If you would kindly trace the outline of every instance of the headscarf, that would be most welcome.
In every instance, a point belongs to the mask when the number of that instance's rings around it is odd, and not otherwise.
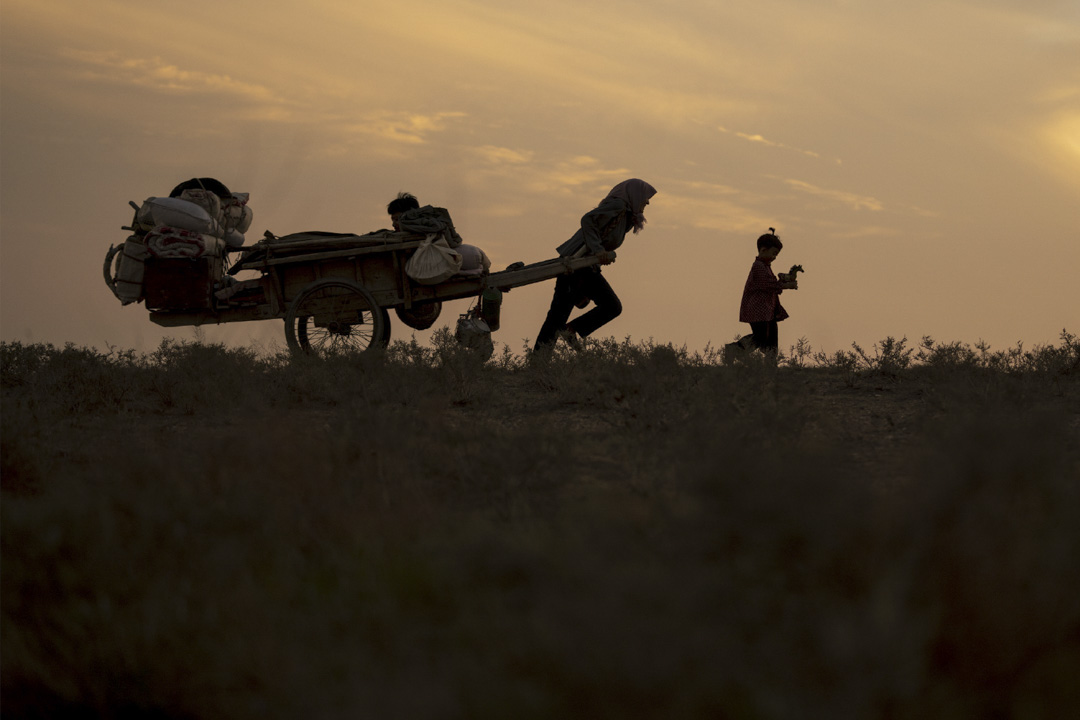
[[[643,213],[646,202],[657,192],[650,184],[642,180],[634,178],[621,182],[612,188],[606,199],[619,199],[629,204],[632,215],[633,229],[635,235],[642,230],[646,221]]]

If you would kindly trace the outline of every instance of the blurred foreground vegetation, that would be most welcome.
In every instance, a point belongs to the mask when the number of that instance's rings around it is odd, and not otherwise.
[[[0,346],[2,401],[2,561],[0,649],[3,710],[13,716],[340,718],[1058,718],[1076,716],[1080,702],[1080,340],[1063,332],[1060,344],[1025,350],[888,338],[869,349],[817,354],[802,340],[775,368],[753,356],[725,366],[719,353],[609,340],[530,359],[507,352],[483,364],[439,333],[432,347],[398,342],[380,356],[313,359],[192,342],[165,342],[153,353],[9,343]]]

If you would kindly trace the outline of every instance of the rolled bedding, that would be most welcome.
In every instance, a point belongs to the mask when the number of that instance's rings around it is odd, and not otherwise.
[[[146,247],[151,256],[159,258],[184,258],[193,259],[205,256],[220,257],[225,251],[225,240],[206,234],[180,228],[164,226],[159,226],[146,235]]]

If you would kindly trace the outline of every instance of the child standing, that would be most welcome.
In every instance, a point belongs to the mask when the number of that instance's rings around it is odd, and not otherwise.
[[[745,285],[741,301],[739,321],[750,323],[753,346],[776,358],[778,351],[778,322],[790,317],[779,301],[779,296],[784,289],[797,289],[797,281],[779,281],[770,267],[784,246],[771,227],[770,232],[759,237],[757,241],[758,254],[752,266]]]

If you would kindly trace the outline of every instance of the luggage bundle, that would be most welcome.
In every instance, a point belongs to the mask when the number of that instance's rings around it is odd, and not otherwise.
[[[409,259],[405,267],[407,275],[416,282],[427,285],[437,284],[460,272],[463,261],[462,254],[457,250],[462,244],[462,237],[457,233],[447,209],[428,205],[402,213],[398,220],[398,225],[402,231],[425,235],[425,239]]]
[[[141,301],[151,310],[203,310],[212,308],[212,293],[223,275],[225,257],[228,251],[242,247],[253,218],[246,193],[233,193],[222,183],[211,178],[196,178],[180,184],[166,197],[150,197],[140,205],[130,204],[136,209],[132,226],[124,228],[133,232],[120,247],[111,247],[106,257],[104,271],[106,283],[124,305]]]
[[[454,276],[473,277],[484,275],[490,270],[491,261],[481,248],[472,245],[464,244],[454,225],[447,209],[428,205],[402,213],[397,220],[401,231],[425,235],[425,238],[406,264],[406,273],[413,281],[427,285],[438,284]]]

